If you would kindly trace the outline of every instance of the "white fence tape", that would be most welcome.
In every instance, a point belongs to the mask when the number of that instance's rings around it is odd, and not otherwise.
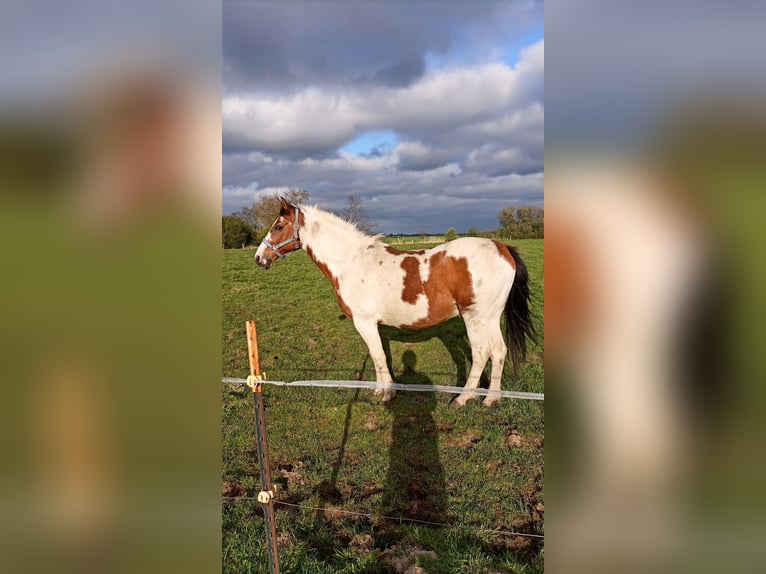
[[[544,401],[544,394],[540,393],[502,390],[498,391],[492,391],[484,388],[468,389],[456,386],[407,384],[395,383],[386,384],[373,381],[339,380],[313,380],[286,382],[282,381],[263,380],[262,383],[279,386],[302,387],[340,388],[351,389],[391,389],[399,391],[416,392],[440,392],[454,394],[462,393],[507,398]],[[222,384],[243,385],[248,384],[246,379],[223,377]]]

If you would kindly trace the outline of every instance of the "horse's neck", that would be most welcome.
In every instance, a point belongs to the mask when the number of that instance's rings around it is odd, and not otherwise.
[[[301,240],[303,247],[311,257],[318,265],[327,267],[335,277],[340,275],[348,260],[352,258],[355,251],[366,249],[368,243],[366,236],[347,223],[326,212],[313,208],[306,208],[304,212],[305,222]]]

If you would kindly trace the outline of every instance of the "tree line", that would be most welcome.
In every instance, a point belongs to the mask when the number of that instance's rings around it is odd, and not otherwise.
[[[310,195],[308,191],[297,188],[290,188],[286,192],[262,197],[249,206],[241,208],[238,212],[222,217],[222,243],[224,248],[239,248],[260,243],[279,213],[280,207],[280,196],[295,204],[308,202]],[[498,214],[499,228],[481,231],[473,227],[468,230],[467,235],[506,239],[537,238],[544,238],[544,209],[534,206],[504,207]],[[378,223],[369,219],[363,200],[351,194],[347,199],[345,207],[340,216],[356,225],[359,229],[371,234]],[[458,237],[455,227],[450,227],[445,234],[445,240],[451,240]]]

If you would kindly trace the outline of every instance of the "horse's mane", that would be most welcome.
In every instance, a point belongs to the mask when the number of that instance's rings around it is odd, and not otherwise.
[[[371,235],[359,229],[356,224],[345,219],[331,212],[325,211],[319,208],[315,205],[301,205],[300,209],[304,211],[309,217],[317,217],[322,223],[327,225],[337,232],[351,237],[366,245],[372,245],[381,242],[382,234]]]

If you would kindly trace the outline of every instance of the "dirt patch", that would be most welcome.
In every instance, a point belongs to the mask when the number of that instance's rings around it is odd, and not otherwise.
[[[443,420],[440,420],[436,422],[436,430],[440,433],[445,433],[450,432],[453,428],[453,424]]]
[[[340,501],[342,497],[341,493],[337,486],[325,478],[318,486],[316,490],[320,496],[322,500]]]
[[[303,466],[303,462],[299,461],[294,465],[292,464],[279,464],[278,469],[282,480],[278,482],[286,489],[297,486],[304,486],[308,484],[308,482],[301,473],[300,470]]]
[[[222,497],[241,497],[244,493],[244,489],[240,482],[236,480],[227,480],[222,483]]]
[[[359,555],[363,555],[371,553],[374,548],[374,538],[369,534],[357,534],[351,540],[348,545],[352,551]]]
[[[492,475],[496,474],[498,470],[505,462],[504,460],[495,460],[487,464],[487,473],[491,475]]]
[[[363,429],[367,431],[373,431],[378,430],[381,426],[381,422],[380,418],[377,413],[371,411],[366,415],[366,419],[363,425]]]
[[[521,435],[517,429],[512,429],[506,440],[508,445],[512,448],[541,448],[544,443],[544,439],[541,437],[532,437]]]
[[[439,556],[433,551],[425,550],[415,547],[404,549],[395,545],[390,548],[382,552],[380,558],[382,562],[392,567],[396,574],[428,574],[427,570],[416,564],[419,558],[426,558],[436,560]]]
[[[478,429],[471,429],[460,435],[446,438],[445,437],[444,445],[451,447],[456,447],[465,449],[470,448],[484,438],[484,435],[482,431]]]
[[[289,536],[281,533],[277,533],[276,541],[278,549],[286,548],[292,546],[292,541]]]

